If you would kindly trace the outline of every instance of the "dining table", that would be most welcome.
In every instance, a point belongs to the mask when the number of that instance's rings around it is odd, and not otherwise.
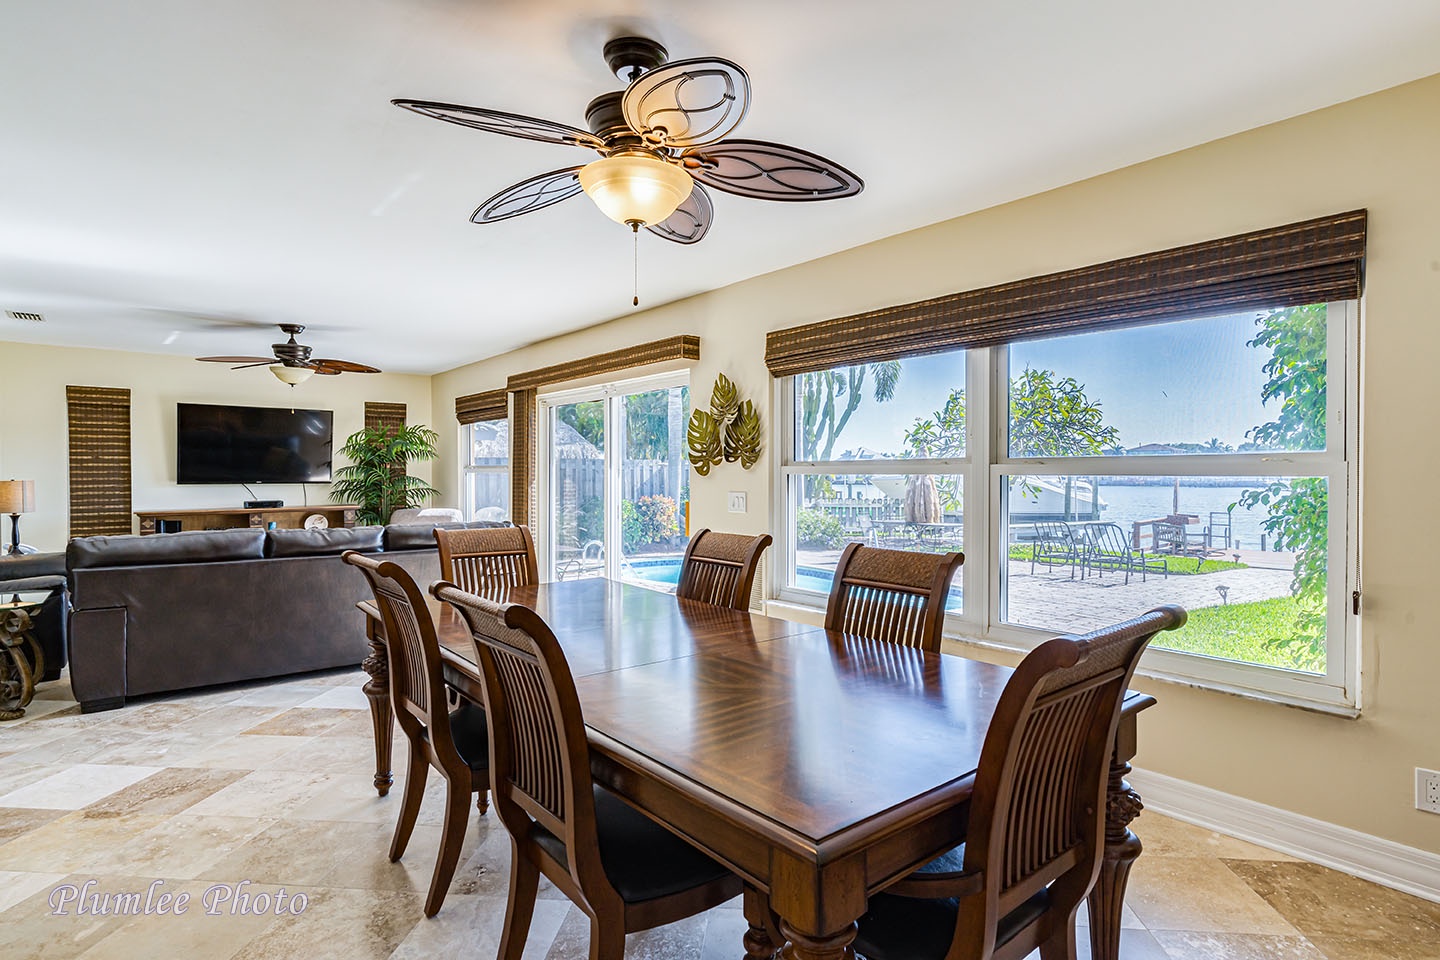
[[[575,678],[597,782],[723,863],[745,881],[746,960],[769,959],[784,942],[787,959],[836,960],[847,957],[869,897],[963,840],[980,751],[998,698],[1013,670],[1004,666],[836,632],[806,624],[705,604],[630,583],[591,578],[495,589],[490,599],[532,607],[552,628]],[[1094,960],[1118,960],[1121,909],[1128,872],[1142,847],[1128,826],[1141,809],[1139,798],[1124,779],[1136,750],[1136,719],[1155,699],[1132,690],[1124,700],[1107,783],[1105,849],[1100,876],[1089,900],[1091,949]],[[382,796],[390,789],[392,720],[383,627],[374,604],[366,600],[368,696],[375,722],[376,788]],[[467,627],[457,611],[431,598],[428,607],[440,640],[445,680],[459,695],[483,704],[481,678]]]

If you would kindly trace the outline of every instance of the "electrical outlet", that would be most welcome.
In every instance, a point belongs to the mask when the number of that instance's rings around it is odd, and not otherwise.
[[[1416,768],[1416,809],[1423,811],[1440,814],[1440,771]]]
[[[728,510],[732,513],[747,513],[747,494],[744,492],[732,492],[729,493]]]

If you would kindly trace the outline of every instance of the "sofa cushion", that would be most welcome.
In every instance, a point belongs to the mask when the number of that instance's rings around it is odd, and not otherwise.
[[[66,572],[65,555],[62,551],[0,557],[0,581],[25,580],[39,577],[64,576]]]
[[[436,548],[436,542],[433,531],[437,528],[450,530],[488,528],[510,526],[506,521],[473,521],[468,523],[413,523],[391,524],[384,529],[384,550],[389,551],[398,551]]]
[[[275,529],[267,532],[265,553],[266,557],[286,557],[320,555],[335,555],[350,550],[362,552],[378,552],[381,548],[382,526],[363,526],[350,528],[300,529]]]
[[[401,508],[392,512],[389,520],[389,524],[417,524],[460,523],[464,521],[463,515],[460,510],[452,508]]]
[[[67,568],[72,569],[123,566],[262,559],[266,531],[255,527],[211,531],[190,531],[139,536],[94,536],[71,539],[66,551]]]

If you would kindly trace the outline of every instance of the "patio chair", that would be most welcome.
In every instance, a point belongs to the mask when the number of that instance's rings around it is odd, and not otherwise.
[[[1033,524],[1034,538],[1032,543],[1031,574],[1035,573],[1036,563],[1045,563],[1051,573],[1056,562],[1069,566],[1071,579],[1075,577],[1076,570],[1080,565],[1082,553],[1082,543],[1069,523],[1062,521],[1038,521]]]
[[[1228,511],[1209,512],[1209,521],[1203,532],[1204,544],[1207,550],[1215,550],[1230,549],[1232,545],[1232,514]]]
[[[1082,578],[1092,570],[1102,576],[1106,570],[1123,571],[1127,585],[1132,573],[1140,573],[1143,583],[1149,572],[1161,572],[1168,580],[1168,562],[1165,558],[1148,555],[1143,549],[1133,548],[1129,539],[1120,526],[1114,523],[1091,523],[1083,528],[1085,538],[1083,560]]]

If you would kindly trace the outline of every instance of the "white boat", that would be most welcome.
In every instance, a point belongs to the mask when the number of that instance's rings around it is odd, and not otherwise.
[[[1102,496],[1097,511],[1094,504],[1094,488],[1091,480],[1078,477],[1041,477],[1030,476],[1016,479],[1010,490],[1010,514],[1012,518],[1027,520],[1097,519],[1107,505]],[[884,498],[904,501],[907,475],[876,475],[869,477],[869,482]],[[1067,510],[1067,483],[1069,488],[1069,498]]]

